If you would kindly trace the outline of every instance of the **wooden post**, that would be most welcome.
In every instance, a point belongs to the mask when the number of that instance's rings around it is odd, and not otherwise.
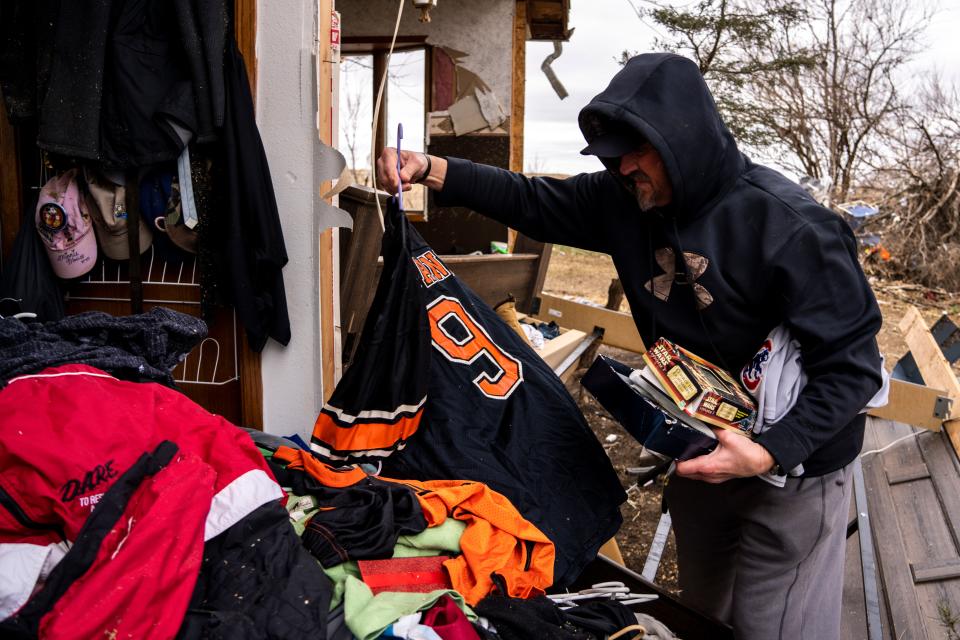
[[[251,350],[247,339],[239,339],[239,373],[241,392],[241,412],[243,425],[263,430],[263,393],[261,360],[260,353]],[[257,86],[256,31],[256,0],[235,0],[235,36],[246,66],[253,99],[256,106]]]
[[[4,262],[8,259],[23,216],[23,203],[21,199],[21,184],[20,165],[15,130],[8,118],[2,95],[0,93],[0,234],[2,238],[0,245],[0,259]]]
[[[319,286],[321,349],[322,396],[325,403],[331,396],[336,383],[335,376],[337,356],[334,343],[334,312],[336,301],[334,286],[334,254],[333,229],[327,229],[320,235],[318,251],[319,259]],[[325,144],[333,146],[333,76],[330,43],[333,0],[319,0],[318,6],[319,16],[319,65],[318,82],[319,138]],[[320,193],[326,193],[332,184],[326,180],[320,187]]]
[[[234,24],[236,41],[246,64],[247,73],[252,92],[254,103],[256,103],[257,72],[256,53],[257,0],[234,0],[235,15]]]
[[[387,145],[389,139],[387,129],[387,115],[389,100],[389,83],[387,80],[383,90],[378,120],[376,124],[374,154],[371,160],[371,172],[375,167],[376,159]],[[387,68],[387,52],[380,50],[373,53],[373,89],[372,104],[375,104],[376,98],[380,90],[380,86],[385,80],[385,72]]]
[[[524,140],[525,94],[525,49],[527,37],[527,5],[526,0],[517,0],[515,4],[515,11],[513,25],[512,69],[511,86],[510,147],[509,167],[511,171],[523,172]]]
[[[525,89],[525,49],[527,37],[527,5],[526,0],[516,0],[513,27],[512,65],[511,88],[511,111],[509,131],[510,138],[509,149],[509,167],[511,171],[523,172],[524,146]],[[517,241],[517,231],[508,227],[508,251],[512,253]]]

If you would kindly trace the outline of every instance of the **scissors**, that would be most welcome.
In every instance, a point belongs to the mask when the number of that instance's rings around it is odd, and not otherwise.
[[[397,134],[397,161],[398,193],[397,192],[398,206],[400,211],[404,211],[403,200],[402,192],[403,193],[401,177],[400,178],[401,164],[401,143],[403,136],[403,130],[402,123],[398,123]]]

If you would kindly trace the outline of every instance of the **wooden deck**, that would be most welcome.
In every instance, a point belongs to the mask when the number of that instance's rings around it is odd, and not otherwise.
[[[920,429],[878,418],[869,418],[862,457],[863,485],[867,505],[866,516],[854,500],[851,505],[851,530],[856,520],[869,525],[875,557],[876,583],[873,629],[869,623],[870,611],[865,594],[861,544],[862,526],[848,538],[844,600],[843,639],[855,640],[882,638],[902,640],[957,639],[960,635],[960,465],[946,433]],[[884,451],[868,453],[888,446]]]

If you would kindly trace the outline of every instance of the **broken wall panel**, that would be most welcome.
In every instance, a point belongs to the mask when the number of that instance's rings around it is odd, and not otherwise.
[[[435,203],[431,192],[429,206],[430,216],[426,222],[414,224],[429,245],[442,254],[461,254],[475,251],[490,252],[490,241],[504,242],[508,239],[505,225],[461,207],[440,207]],[[431,136],[428,151],[431,155],[460,157],[502,168],[509,168],[510,152],[508,135],[472,135],[457,137],[449,136]]]
[[[446,47],[465,54],[460,66],[478,75],[493,92],[506,113],[510,111],[511,83],[512,21],[516,0],[486,0],[482,3],[471,0],[443,0],[431,13],[431,23],[421,23],[418,19],[419,13],[406,6],[401,20],[399,34],[404,36],[427,35],[427,44],[439,47]],[[392,36],[398,4],[395,0],[352,0],[336,5],[342,16],[343,36],[351,38],[365,36],[375,37]]]

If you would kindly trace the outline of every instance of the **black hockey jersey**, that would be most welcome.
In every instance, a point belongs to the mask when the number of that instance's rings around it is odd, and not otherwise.
[[[614,535],[622,522],[618,507],[626,496],[606,454],[563,385],[547,364],[441,261],[392,202],[387,210],[388,227],[383,240],[384,270],[355,359],[317,421],[311,445],[315,453],[343,460],[383,458],[385,476],[423,480],[450,479],[481,481],[507,497],[522,514],[548,536],[556,546],[555,584],[569,584],[596,554],[601,544]]]

